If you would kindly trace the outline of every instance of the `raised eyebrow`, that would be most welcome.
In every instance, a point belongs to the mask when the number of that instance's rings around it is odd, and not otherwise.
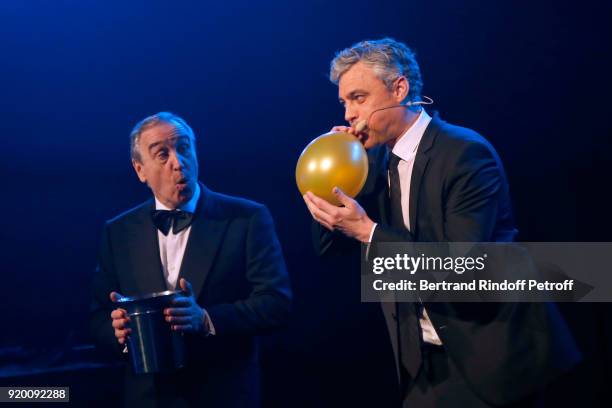
[[[158,141],[153,143],[148,146],[148,150],[151,151],[155,148],[158,147],[164,143],[164,141]]]
[[[190,142],[191,138],[189,136],[185,135],[178,135],[180,136],[175,136],[167,139],[158,141],[153,143],[148,146],[148,150],[150,151],[156,147],[157,147],[166,143],[169,141],[177,142],[181,141],[185,141]]]

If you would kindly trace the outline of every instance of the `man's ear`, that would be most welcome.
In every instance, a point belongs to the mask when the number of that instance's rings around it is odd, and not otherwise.
[[[399,104],[400,103],[405,100],[409,93],[409,89],[410,89],[409,83],[406,77],[402,75],[396,81],[395,87],[394,90],[394,95]]]
[[[139,179],[142,183],[146,183],[146,178],[143,167],[142,163],[138,160],[132,159],[132,164],[136,172]]]

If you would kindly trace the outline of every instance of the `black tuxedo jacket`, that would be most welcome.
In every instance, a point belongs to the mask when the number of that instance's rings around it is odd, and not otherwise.
[[[429,124],[418,147],[411,178],[409,202],[409,215],[411,230],[392,228],[390,224],[387,172],[388,149],[383,145],[369,150],[369,173],[364,187],[357,198],[371,219],[378,223],[371,242],[512,242],[517,234],[513,221],[508,185],[501,161],[494,149],[482,136],[471,130],[451,125],[439,119],[436,114]],[[468,385],[486,402],[497,405],[508,404],[527,396],[578,361],[579,357],[575,344],[557,310],[553,305],[544,303],[430,303],[425,305],[429,316],[449,356],[457,366]],[[332,233],[317,224],[315,228],[315,245],[320,255],[344,253],[358,253],[360,245],[336,232]],[[382,306],[394,351],[397,357],[398,342],[394,303],[384,302]]]
[[[285,322],[288,316],[291,293],[286,268],[271,216],[265,206],[246,200],[216,193],[201,185],[201,193],[178,277],[191,282],[198,303],[207,310],[215,328],[216,336],[204,337],[197,334],[186,334],[186,367],[173,374],[133,375],[130,368],[126,367],[125,392],[126,404],[130,406],[258,406],[258,375],[256,341],[254,336],[277,327]],[[152,199],[106,223],[99,253],[99,261],[93,284],[93,300],[91,306],[91,330],[97,344],[102,348],[124,359],[111,326],[110,312],[115,308],[109,299],[109,292],[116,291],[127,296],[167,290],[160,259],[157,231],[150,216],[156,204]]]

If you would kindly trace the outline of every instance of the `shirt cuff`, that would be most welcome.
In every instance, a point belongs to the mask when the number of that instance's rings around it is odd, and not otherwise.
[[[371,230],[368,241],[368,247],[369,249],[369,244],[371,243],[377,223],[374,223],[374,224]]]
[[[207,335],[216,335],[216,331],[208,312],[204,311],[205,315],[204,316],[204,320],[205,326],[207,330]]]
[[[376,230],[377,223],[374,223],[374,224],[370,232],[369,238],[367,244],[366,253],[365,258],[366,256],[366,260],[369,260],[369,253],[371,242],[374,234],[375,228]]]

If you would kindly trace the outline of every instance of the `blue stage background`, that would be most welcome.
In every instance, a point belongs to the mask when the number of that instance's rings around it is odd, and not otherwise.
[[[7,0],[0,3],[0,128],[2,144],[0,209],[2,308],[5,317],[0,339],[0,363],[26,376],[13,365],[29,355],[60,353],[90,341],[86,330],[88,287],[94,268],[99,235],[104,221],[150,197],[150,192],[138,182],[129,162],[128,134],[137,120],[163,109],[179,114],[189,122],[197,135],[201,180],[214,190],[260,201],[271,208],[290,271],[295,294],[295,311],[289,328],[264,341],[265,399],[269,406],[319,405],[336,400],[381,403],[373,388],[390,380],[384,327],[375,305],[360,305],[355,270],[323,268],[311,253],[309,215],[295,186],[294,167],[301,150],[313,138],[344,120],[336,89],[325,77],[334,52],[360,40],[392,36],[415,49],[424,77],[424,93],[435,100],[434,109],[445,120],[478,130],[496,146],[507,169],[521,241],[609,241],[610,109],[610,8],[606,1],[387,1],[283,2],[277,1],[187,2],[27,1]],[[610,317],[608,305],[564,305],[564,311],[588,359],[571,380],[576,390],[565,387],[565,398],[598,398],[610,376]],[[10,370],[2,382],[11,383]]]

